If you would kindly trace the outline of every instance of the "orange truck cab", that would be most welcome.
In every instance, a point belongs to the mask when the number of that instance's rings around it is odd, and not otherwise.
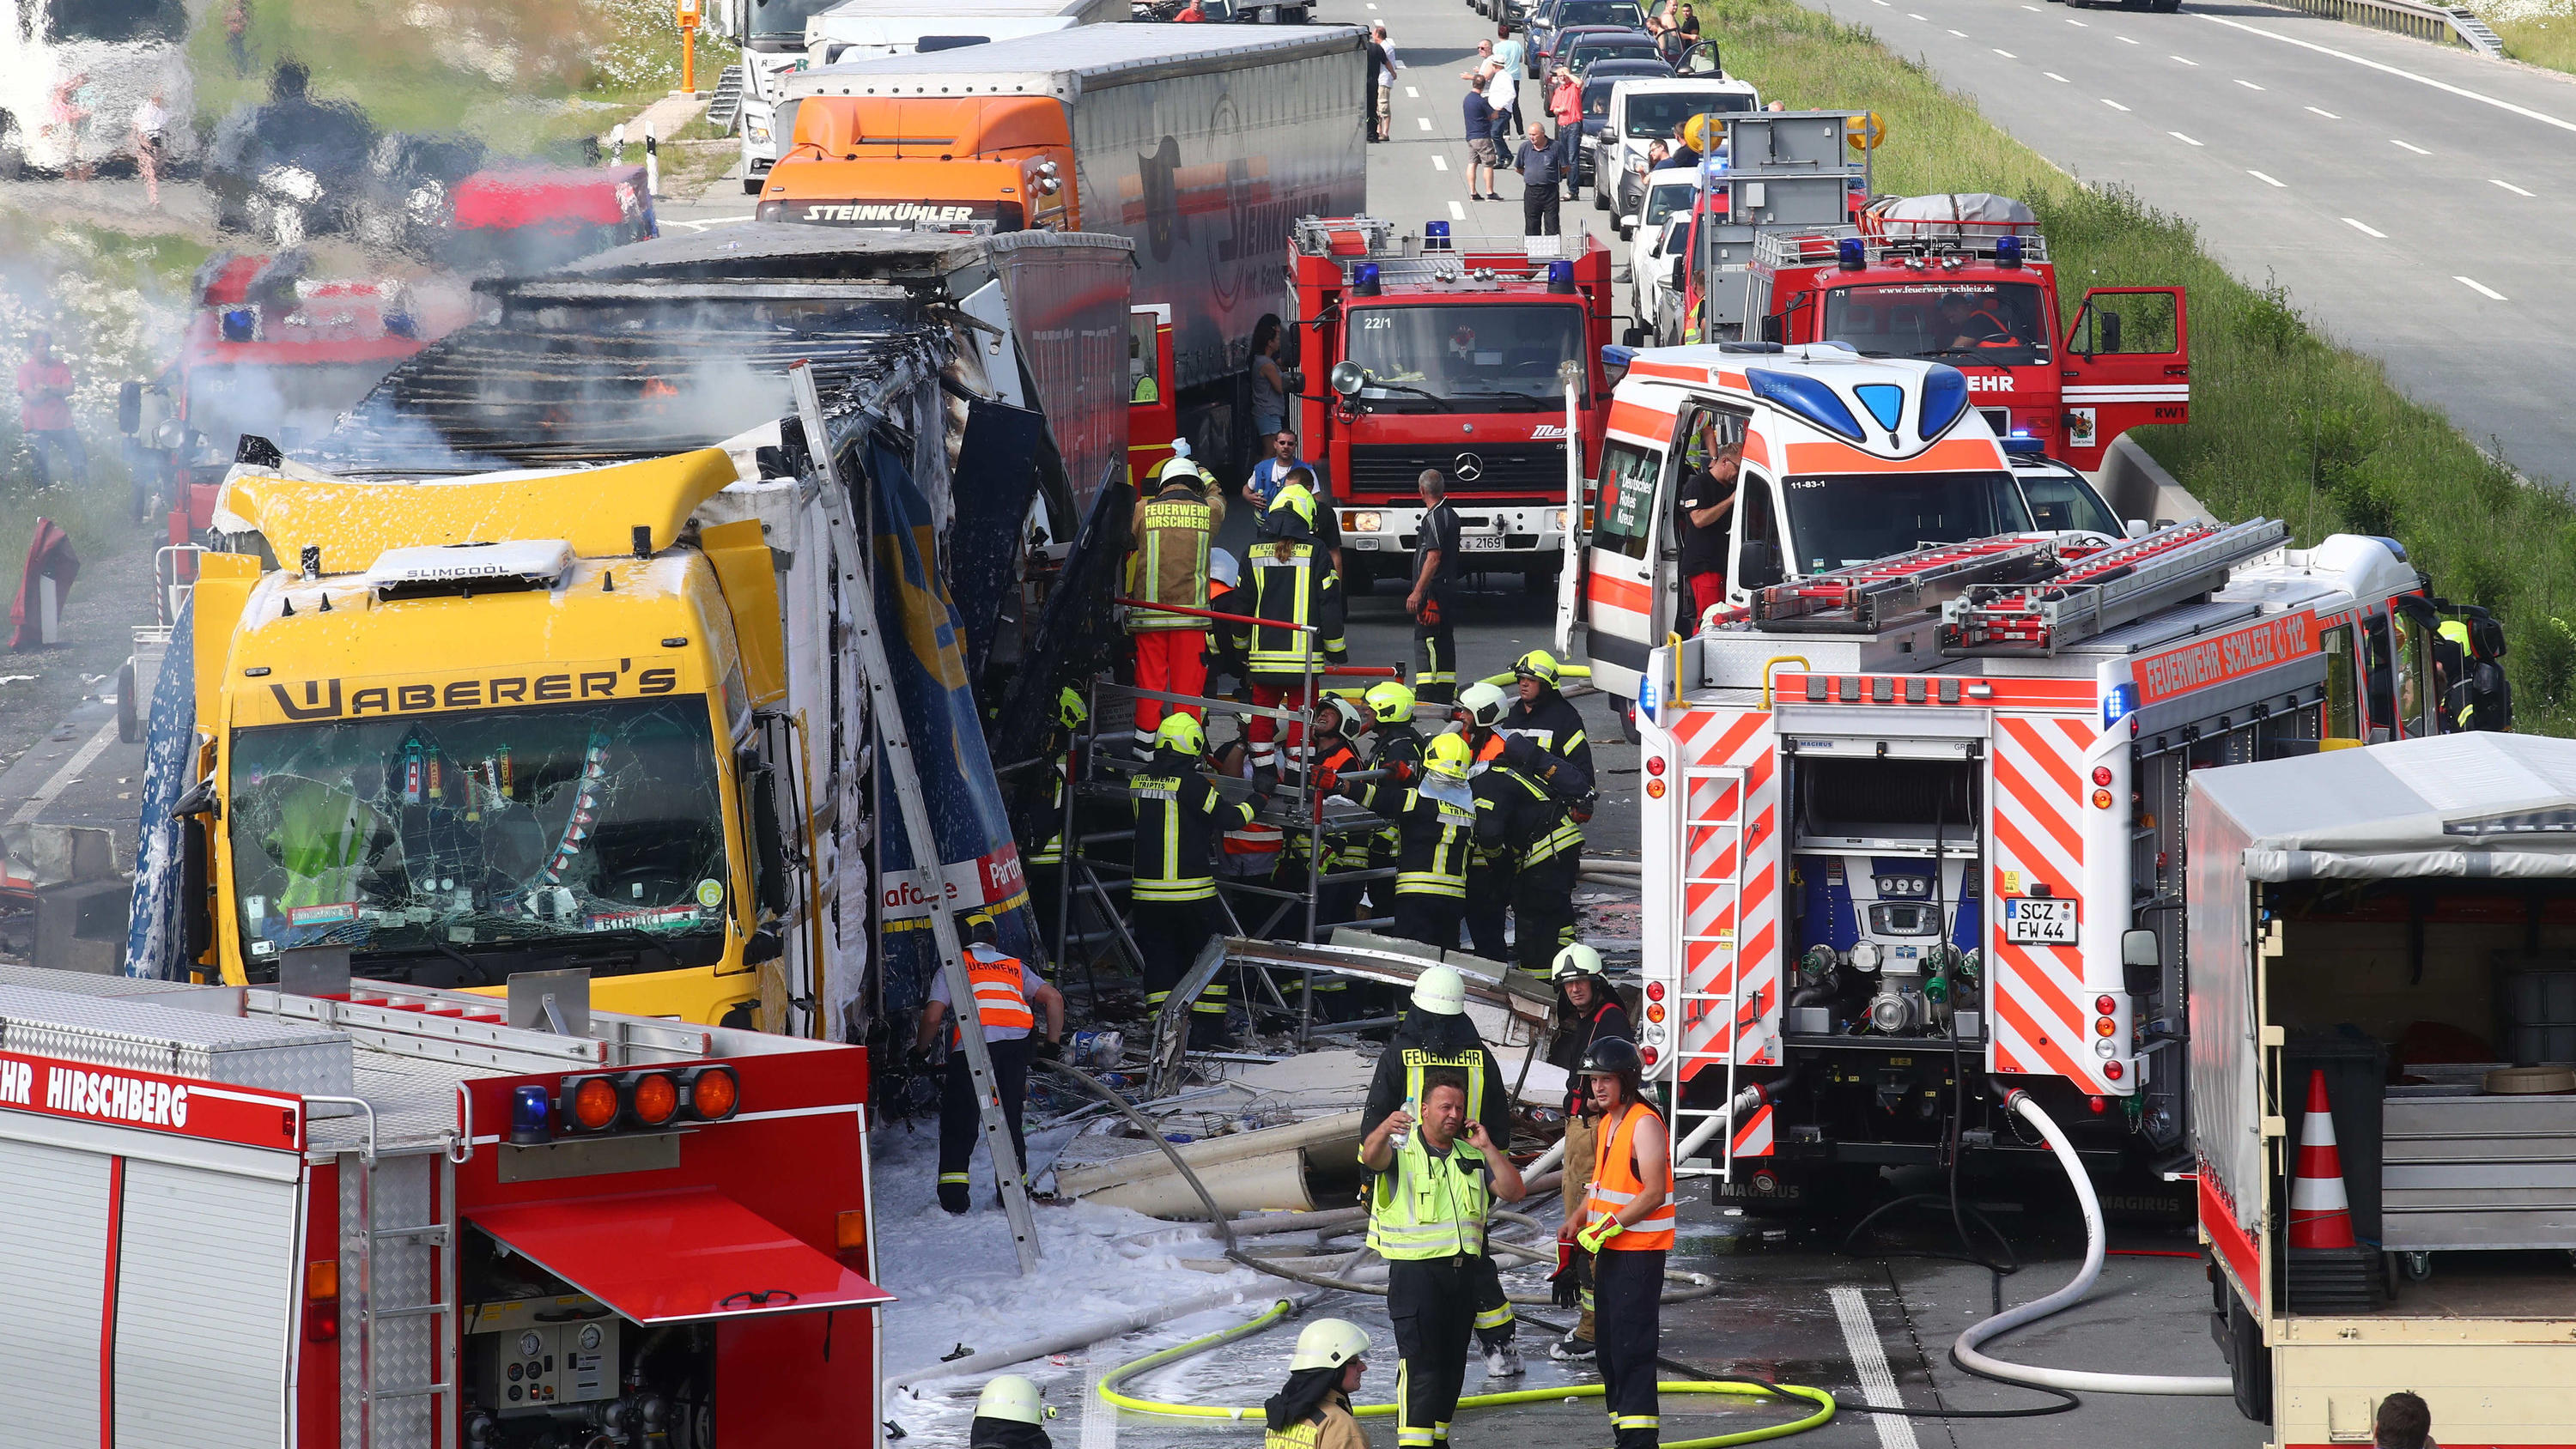
[[[797,104],[792,140],[757,208],[761,220],[868,226],[987,224],[997,231],[1082,229],[1078,200],[1067,181],[1074,163],[1065,107],[1048,97],[1020,95],[971,98],[811,96]]]

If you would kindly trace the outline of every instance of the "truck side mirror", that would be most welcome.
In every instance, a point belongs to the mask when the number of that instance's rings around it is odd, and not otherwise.
[[[1306,381],[1305,376],[1301,368],[1292,367],[1283,370],[1282,375],[1286,393],[1293,396],[1304,396]]]
[[[202,961],[215,943],[215,929],[212,904],[211,835],[209,815],[201,812],[180,816],[178,945],[180,961],[191,967]]]
[[[744,778],[754,869],[754,900],[759,910],[770,915],[783,914],[787,907],[787,862],[776,790],[776,771],[764,767],[747,772]]]
[[[2098,339],[2098,351],[2117,354],[2122,351],[2122,328],[2120,315],[2106,310],[2101,313],[2097,323]]]
[[[2156,932],[2145,929],[2132,929],[2123,932],[2121,939],[2121,956],[2123,967],[2153,967],[2160,964],[2160,943]]]
[[[1686,283],[1686,256],[1677,254],[1670,259],[1668,286],[1676,290],[1684,289]]]
[[[1776,343],[1786,342],[1786,315],[1776,314],[1764,317],[1761,321],[1761,341]]]
[[[2130,519],[2125,521],[2124,528],[2125,536],[2132,539],[2142,538],[2150,531],[2147,521],[2143,519]]]
[[[1333,367],[1328,375],[1328,384],[1335,393],[1347,399],[1356,398],[1365,382],[1365,370],[1356,361],[1344,360]]]

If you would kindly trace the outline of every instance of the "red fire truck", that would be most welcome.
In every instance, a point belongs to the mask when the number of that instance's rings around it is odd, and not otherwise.
[[[2183,790],[2189,770],[2442,730],[2437,611],[2422,577],[2389,540],[2340,535],[2295,551],[2279,522],[2176,525],[2135,538],[2034,530],[2016,516],[2007,461],[1947,367],[1809,348],[1787,354],[1702,348],[1640,355],[1619,387],[1587,580],[1595,680],[1634,686],[1643,760],[1644,1016],[1641,1045],[1653,1074],[1677,1087],[1677,1159],[1723,1178],[1726,1194],[1789,1203],[1881,1166],[2018,1150],[1988,1084],[1998,1079],[2030,1090],[2099,1163],[2187,1164]],[[1662,556],[1690,444],[1711,432],[1744,448],[1729,546],[1737,586],[1715,624],[1622,670],[1621,616],[1652,604],[1603,560]]]
[[[1938,360],[1959,368],[1997,436],[2036,437],[2049,456],[2095,471],[2113,440],[2132,427],[2189,421],[2189,363],[2186,298],[2180,287],[2108,287],[2089,289],[2067,322],[2045,240],[2032,221],[1927,219],[1908,214],[1933,209],[1898,200],[1872,207],[1856,229],[1802,233],[1764,232],[1751,247],[1746,316],[1763,319],[1762,338],[1785,343],[1839,341],[1870,355]],[[2010,213],[2027,219],[2028,209],[2005,202]]]
[[[528,1449],[564,1445],[712,1449],[718,1444],[870,1443],[879,1366],[866,1144],[865,1049],[590,1011],[578,972],[517,977],[509,1001],[350,979],[334,981],[316,961],[311,995],[0,967],[0,1289],[10,1304],[10,1444],[50,1449],[120,1444],[235,1449]]]
[[[1302,220],[1291,238],[1290,275],[1301,362],[1330,381],[1328,388],[1300,396],[1299,423],[1305,454],[1327,468],[1338,503],[1351,587],[1364,587],[1371,576],[1408,574],[1420,515],[1417,477],[1433,467],[1448,475],[1449,501],[1460,511],[1468,569],[1523,572],[1536,584],[1558,570],[1567,524],[1568,448],[1579,446],[1579,477],[1596,461],[1610,394],[1599,359],[1612,334],[1611,256],[1589,233],[1564,240],[1562,256],[1534,255],[1528,240],[1452,238],[1447,222],[1431,221],[1419,237],[1398,235],[1393,221],[1360,217]],[[1565,369],[1571,364],[1574,380],[1570,410]]]

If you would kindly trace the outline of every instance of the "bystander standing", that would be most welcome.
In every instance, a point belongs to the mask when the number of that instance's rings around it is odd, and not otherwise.
[[[1381,21],[1371,25],[1372,61],[1376,63],[1375,76],[1375,137],[1380,142],[1390,141],[1392,133],[1392,91],[1396,75],[1404,66],[1396,50],[1389,41],[1386,25]]]
[[[1464,95],[1462,105],[1465,137],[1469,152],[1470,199],[1499,200],[1496,174],[1500,159],[1493,135],[1493,117],[1480,88],[1472,84]]]
[[[1526,142],[1514,161],[1523,181],[1524,236],[1529,237],[1560,235],[1560,201],[1559,192],[1565,173],[1544,127],[1534,121],[1528,127]]]
[[[39,488],[50,486],[53,479],[51,461],[58,459],[68,475],[66,480],[77,487],[87,482],[88,462],[85,448],[73,422],[70,400],[74,380],[69,365],[53,352],[51,333],[40,328],[30,335],[29,357],[18,367],[16,386],[21,408],[21,421],[31,458],[34,481]]]

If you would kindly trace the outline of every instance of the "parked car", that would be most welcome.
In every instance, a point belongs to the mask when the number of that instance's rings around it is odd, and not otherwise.
[[[1623,219],[1638,212],[1648,168],[1646,154],[1653,141],[1670,142],[1683,121],[1694,115],[1750,112],[1759,109],[1761,100],[1750,83],[1718,77],[1666,76],[1627,80],[1616,86],[1606,105],[1606,117],[1599,136],[1595,176],[1606,173],[1612,180],[1596,186],[1595,206]]]
[[[1630,314],[1640,329],[1652,330],[1663,311],[1663,296],[1669,285],[1670,258],[1681,254],[1678,247],[1689,223],[1701,178],[1698,167],[1665,168],[1652,174],[1645,182],[1641,211],[1623,214],[1621,220],[1634,222],[1620,233],[1629,238]]]
[[[1640,7],[1634,0],[1537,0],[1528,20],[1526,73],[1531,79],[1544,76],[1561,32],[1570,28],[1588,26],[1609,26],[1624,30],[1642,30],[1644,22]]]
[[[1571,36],[1567,44],[1560,47],[1560,55],[1555,62],[1563,64],[1579,79],[1585,77],[1594,65],[1605,60],[1651,60],[1666,74],[1671,72],[1653,38],[1641,31],[1584,30]]]
[[[1576,166],[1578,182],[1597,185],[1602,173],[1596,164],[1596,152],[1612,112],[1614,88],[1623,80],[1631,81],[1670,76],[1660,61],[1620,58],[1600,61],[1581,79],[1582,97],[1583,136],[1578,152]]]

